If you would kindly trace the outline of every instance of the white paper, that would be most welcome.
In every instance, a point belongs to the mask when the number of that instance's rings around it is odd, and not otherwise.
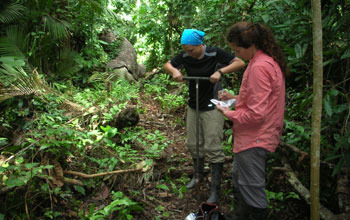
[[[236,100],[237,99],[231,99],[223,101],[221,101],[216,99],[212,99],[210,100],[213,104],[217,105],[218,103],[222,106],[224,107],[228,107],[235,106]]]

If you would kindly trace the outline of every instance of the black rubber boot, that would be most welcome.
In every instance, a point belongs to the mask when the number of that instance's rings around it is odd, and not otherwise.
[[[251,208],[244,200],[242,196],[238,191],[234,197],[234,215],[232,218],[232,220],[248,220],[249,218],[249,214],[251,210]]]
[[[251,207],[252,213],[251,211],[252,220],[266,220],[267,218],[267,208],[259,208]]]
[[[199,158],[198,163],[199,161],[198,167],[198,171],[197,168],[197,159],[195,158],[193,158],[194,165],[194,172],[193,176],[191,180],[186,186],[187,189],[193,189],[197,182],[198,183],[203,181],[204,165],[204,158]]]
[[[221,179],[223,168],[223,163],[212,163],[211,166],[211,187],[209,199],[208,198],[207,203],[217,203],[219,196],[221,183]]]

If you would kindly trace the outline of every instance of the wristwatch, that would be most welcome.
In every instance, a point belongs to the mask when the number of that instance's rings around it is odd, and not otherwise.
[[[224,74],[220,68],[219,70],[217,70],[222,76]]]

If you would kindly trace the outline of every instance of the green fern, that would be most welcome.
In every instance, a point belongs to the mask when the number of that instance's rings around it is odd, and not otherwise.
[[[24,6],[17,2],[7,5],[6,4],[4,8],[1,12],[0,10],[0,23],[7,24],[9,24],[14,21],[22,17],[23,15],[23,13],[21,13],[27,9]]]

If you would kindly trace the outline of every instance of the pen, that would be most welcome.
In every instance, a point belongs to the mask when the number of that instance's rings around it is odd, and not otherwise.
[[[222,97],[225,89],[223,88],[222,87],[221,94],[221,99],[222,101]]]

